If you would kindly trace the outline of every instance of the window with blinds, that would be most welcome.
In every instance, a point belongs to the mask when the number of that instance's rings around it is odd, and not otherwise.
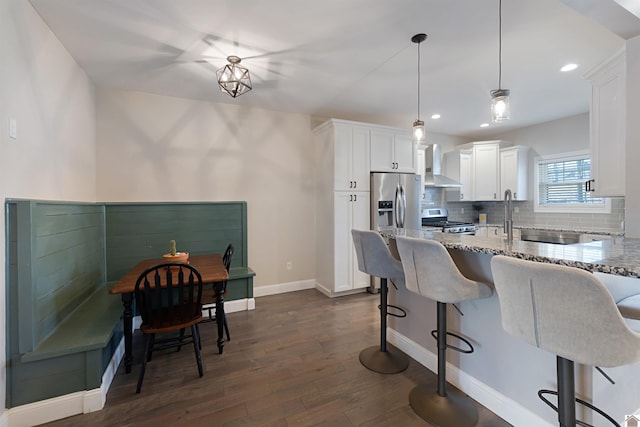
[[[592,196],[585,188],[585,182],[590,179],[590,172],[591,160],[588,153],[583,154],[563,155],[542,158],[536,160],[537,194],[537,211],[570,212],[582,212],[587,211],[591,212],[610,211],[606,199]]]

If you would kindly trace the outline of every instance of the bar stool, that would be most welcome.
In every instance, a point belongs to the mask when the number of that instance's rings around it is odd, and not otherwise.
[[[409,361],[408,357],[401,353],[387,351],[386,331],[387,327],[387,315],[398,317],[406,317],[406,312],[399,307],[388,304],[387,299],[388,290],[387,279],[398,284],[404,284],[404,275],[401,263],[391,255],[387,246],[380,234],[372,230],[351,230],[357,257],[359,270],[367,274],[380,278],[380,303],[379,307],[381,319],[380,334],[380,346],[373,346],[362,350],[359,356],[359,360],[366,368],[379,373],[390,374],[402,372],[408,367]],[[401,313],[388,313],[388,308],[397,309]]]
[[[457,390],[446,390],[446,349],[448,348],[464,353],[472,353],[474,349],[470,342],[457,334],[447,332],[447,304],[490,297],[493,293],[492,289],[484,283],[472,281],[462,275],[444,246],[436,241],[397,236],[396,241],[405,275],[406,286],[408,290],[433,300],[437,301],[437,330],[430,333],[438,341],[438,386],[436,391],[421,384],[412,390],[409,397],[411,406],[415,413],[427,422],[444,427],[462,427],[476,425],[478,418],[478,413],[473,400]],[[447,344],[446,335],[453,336],[465,343],[470,349],[464,349]]]
[[[611,294],[621,314],[625,318],[635,320],[640,320],[640,295],[637,290],[638,279],[595,272],[594,276],[598,278],[608,290]]]
[[[502,325],[506,332],[534,346],[556,354],[557,365],[556,370],[558,391],[539,390],[538,395],[544,402],[558,412],[559,427],[575,427],[576,421],[576,402],[593,410],[615,425],[620,425],[608,415],[591,404],[575,397],[574,362],[598,367],[614,367],[640,362],[640,335],[629,328],[620,313],[611,294],[600,280],[592,274],[579,269],[565,266],[529,261],[503,256],[494,256],[491,261],[491,269],[501,308]],[[558,396],[556,407],[545,396],[550,394]]]

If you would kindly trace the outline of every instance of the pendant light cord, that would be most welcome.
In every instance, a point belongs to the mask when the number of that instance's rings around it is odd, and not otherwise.
[[[502,40],[502,23],[501,25],[502,19],[502,0],[499,0],[499,80],[498,89],[501,89],[501,71],[502,59],[501,61],[502,55],[502,46],[501,48]]]
[[[420,46],[421,42],[418,42],[417,45],[417,60],[418,58],[417,65],[417,118],[419,121],[420,117]]]

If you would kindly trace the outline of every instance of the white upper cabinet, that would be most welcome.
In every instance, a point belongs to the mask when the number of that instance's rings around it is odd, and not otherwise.
[[[500,159],[499,155],[500,149],[500,145],[498,141],[492,141],[490,142],[474,143],[473,148],[473,164],[474,200],[482,201],[497,200],[503,200],[499,195],[499,180],[500,174],[499,163]]]
[[[337,124],[334,130],[334,165],[335,169],[334,180],[334,189],[337,191],[368,191],[370,183],[369,156],[369,133],[368,129],[356,126]]]
[[[395,172],[416,173],[416,145],[412,138],[410,132],[402,130],[384,129],[378,129],[376,128],[371,130],[370,135],[371,144],[370,149],[371,154],[370,161],[371,171],[376,172]]]
[[[500,195],[504,198],[504,193],[507,189],[511,189],[513,200],[523,201],[528,199],[528,184],[527,179],[528,173],[528,157],[529,147],[523,146],[506,147],[500,150]]]
[[[586,75],[592,85],[590,114],[591,179],[590,187],[595,196],[625,196],[625,190],[626,98],[626,69],[625,54],[624,50],[597,67]]]
[[[472,149],[462,149],[444,153],[445,167],[445,175],[450,178],[462,184],[460,188],[447,188],[446,195],[448,201],[469,201],[473,200],[472,159]]]
[[[458,149],[445,154],[446,176],[463,184],[460,188],[451,188],[446,191],[448,201],[501,201],[504,197],[504,192],[507,188],[511,189],[514,200],[527,200],[528,192],[527,172],[528,168],[528,154],[529,148],[524,146],[511,146],[503,141],[482,141],[465,144]]]

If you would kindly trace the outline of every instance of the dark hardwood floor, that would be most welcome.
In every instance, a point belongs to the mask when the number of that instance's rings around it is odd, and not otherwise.
[[[223,355],[217,354],[215,323],[200,324],[205,375],[199,379],[192,346],[156,353],[148,366],[141,394],[135,394],[142,340],[138,333],[134,334],[134,366],[131,374],[126,375],[121,365],[109,391],[104,409],[94,413],[75,416],[47,424],[51,426],[276,426],[425,426],[429,425],[416,416],[409,405],[408,396],[413,386],[422,383],[436,384],[436,375],[412,359],[407,370],[401,374],[385,375],[370,371],[359,364],[358,355],[361,350],[379,342],[378,297],[367,293],[331,299],[314,290],[257,298],[255,311],[228,314],[232,341],[226,343]],[[480,426],[501,427],[510,425],[485,408],[479,406]]]

